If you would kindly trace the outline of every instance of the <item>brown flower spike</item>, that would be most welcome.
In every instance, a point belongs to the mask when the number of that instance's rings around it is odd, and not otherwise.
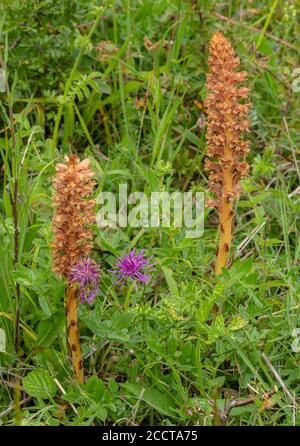
[[[53,218],[53,223],[54,241],[52,246],[53,250],[53,269],[58,275],[62,275],[68,282],[66,294],[67,324],[67,336],[74,370],[76,377],[79,382],[84,382],[83,368],[81,351],[79,330],[77,320],[77,309],[78,291],[75,286],[69,282],[69,275],[72,268],[81,259],[88,256],[92,247],[92,232],[89,226],[94,220],[93,209],[95,201],[87,198],[92,194],[94,187],[96,183],[92,179],[94,174],[90,169],[90,161],[86,159],[80,162],[76,156],[65,156],[65,160],[68,164],[56,164],[56,170],[57,172],[53,182],[55,190],[54,204],[55,208],[55,214]]]
[[[240,191],[240,179],[247,174],[249,166],[244,160],[249,150],[249,141],[242,140],[242,134],[249,131],[249,122],[246,115],[250,107],[250,103],[240,103],[247,98],[248,88],[238,86],[246,77],[246,72],[235,72],[240,64],[239,58],[235,57],[234,51],[231,45],[221,32],[216,32],[211,39],[209,51],[209,60],[210,72],[207,78],[206,86],[208,93],[205,103],[208,115],[208,128],[207,132],[208,154],[210,160],[206,160],[206,168],[209,173],[209,188],[216,196],[216,200],[210,201],[209,205],[215,207],[219,210],[220,237],[215,268],[216,274],[220,274],[227,264],[232,238],[234,212],[233,208],[235,200],[238,196]]]
[[[94,221],[93,207],[96,201],[84,198],[92,194],[95,183],[92,179],[94,174],[90,169],[90,161],[86,159],[80,162],[76,156],[65,156],[66,164],[57,164],[56,169],[57,173],[54,179],[55,194],[54,203],[56,210],[53,220],[53,230],[55,238],[53,245],[53,258],[54,264],[53,269],[58,274],[68,278],[71,269],[80,259],[88,256],[92,247],[92,230],[87,226]]]

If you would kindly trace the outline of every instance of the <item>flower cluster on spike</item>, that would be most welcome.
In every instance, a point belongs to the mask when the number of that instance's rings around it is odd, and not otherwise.
[[[94,173],[90,168],[90,161],[86,159],[80,162],[79,158],[75,156],[65,156],[66,165],[60,163],[56,165],[56,175],[54,179],[55,195],[54,201],[55,211],[53,222],[54,241],[52,245],[53,251],[53,268],[56,273],[68,278],[72,267],[78,263],[78,261],[88,256],[92,247],[92,232],[89,226],[95,219],[93,212],[95,201],[91,199],[87,199],[92,193],[96,183],[92,179]]]
[[[209,173],[209,188],[216,195],[216,199],[208,201],[208,205],[215,207],[219,210],[220,230],[220,240],[215,269],[218,275],[226,265],[232,238],[232,229],[234,213],[233,204],[240,191],[240,179],[248,173],[248,165],[245,158],[249,150],[249,142],[242,138],[243,133],[249,131],[249,122],[246,115],[251,104],[242,102],[247,98],[249,88],[238,86],[246,77],[246,72],[236,70],[240,64],[239,58],[235,56],[234,51],[231,45],[221,32],[217,32],[212,37],[209,50],[209,60],[210,72],[207,77],[206,87],[208,92],[205,104],[208,116],[207,142],[209,159],[206,160],[206,169]]]

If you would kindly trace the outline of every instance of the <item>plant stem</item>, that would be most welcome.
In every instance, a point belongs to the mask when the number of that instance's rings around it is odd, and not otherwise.
[[[222,268],[226,267],[231,244],[232,238],[232,230],[234,213],[233,210],[233,204],[232,200],[234,195],[233,190],[233,174],[231,165],[228,167],[223,167],[222,169],[223,177],[224,181],[223,186],[224,187],[221,201],[220,210],[220,235],[219,244],[215,266],[215,271],[217,275],[221,274]],[[224,149],[224,154],[225,160],[231,163],[233,162],[233,155],[229,145]]]
[[[5,82],[8,101],[9,119],[9,125],[12,143],[12,162],[13,184],[12,202],[13,222],[13,251],[14,253],[13,260],[14,270],[16,266],[19,260],[19,234],[18,201],[19,192],[18,173],[17,164],[18,160],[17,143],[14,125],[13,106],[13,97],[9,89],[8,76],[6,76],[6,80]],[[19,353],[20,337],[20,285],[16,281],[16,286],[15,290],[16,294],[15,328],[15,337],[14,344],[15,352],[18,358]],[[5,71],[7,71],[6,66],[3,64]]]
[[[18,262],[19,256],[19,240],[18,217],[18,210],[17,206],[18,198],[18,179],[16,176],[14,181],[13,200],[13,216],[14,238],[14,267],[15,269]],[[15,351],[18,356],[19,353],[19,347],[20,341],[19,337],[20,331],[20,285],[16,281],[16,303],[15,326]]]
[[[79,383],[84,383],[83,363],[81,349],[79,328],[77,318],[77,299],[78,291],[75,285],[71,285],[69,284],[66,292],[67,330],[67,337],[68,343],[70,350],[71,358],[74,371],[76,378]]]

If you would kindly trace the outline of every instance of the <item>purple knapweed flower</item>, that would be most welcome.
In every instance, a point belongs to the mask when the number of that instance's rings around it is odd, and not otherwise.
[[[153,264],[149,263],[151,259],[149,258],[145,258],[143,249],[138,255],[134,248],[128,255],[125,255],[118,260],[116,264],[116,269],[111,271],[119,276],[117,283],[124,282],[128,279],[136,280],[145,284],[149,282],[150,278],[149,272],[153,271]]]
[[[78,262],[71,270],[69,277],[69,281],[72,283],[77,283],[79,287],[80,294],[80,299],[83,304],[86,300],[90,305],[97,295],[99,289],[98,287],[100,274],[99,267],[95,261],[89,258],[87,258]]]

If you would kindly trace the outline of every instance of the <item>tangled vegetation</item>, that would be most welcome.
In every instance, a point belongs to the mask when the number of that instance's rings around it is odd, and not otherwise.
[[[299,208],[300,204],[299,125],[299,1],[252,1],[152,0],[72,1],[4,0],[0,2],[0,160],[0,425],[260,425],[299,425],[300,353]],[[100,205],[94,202],[102,191],[119,195],[119,185],[127,184],[128,192],[205,192],[204,231],[201,237],[189,238],[177,225],[150,227],[100,227],[94,219]],[[225,74],[220,71],[219,44],[224,50]]]

